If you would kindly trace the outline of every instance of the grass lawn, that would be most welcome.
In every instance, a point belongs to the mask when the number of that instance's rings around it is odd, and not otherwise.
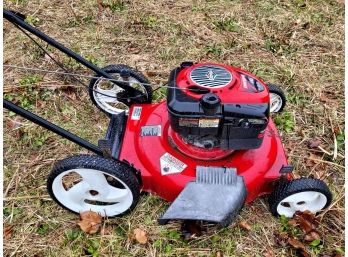
[[[319,216],[320,222],[318,230],[321,235],[321,244],[307,247],[313,256],[333,256],[344,251],[344,41],[344,0],[281,0],[254,1],[250,0],[185,0],[142,1],[102,0],[104,8],[98,8],[98,0],[55,1],[41,0],[4,0],[4,7],[27,14],[27,21],[100,67],[110,64],[122,63],[136,68],[148,76],[152,84],[166,83],[171,70],[183,61],[212,61],[240,67],[257,75],[265,81],[280,85],[287,94],[288,103],[284,112],[274,117],[279,129],[290,162],[295,168],[295,177],[310,176],[323,179],[329,186],[334,196],[333,205]],[[4,110],[4,225],[8,230],[4,243],[4,256],[234,256],[299,256],[294,249],[277,243],[277,233],[288,229],[285,222],[275,218],[269,213],[266,198],[261,198],[243,208],[237,221],[227,228],[219,229],[208,225],[203,235],[191,241],[181,239],[179,221],[160,227],[156,221],[169,204],[154,195],[143,195],[136,209],[127,216],[103,221],[104,232],[91,235],[83,234],[76,223],[79,217],[62,209],[49,198],[46,189],[46,178],[55,162],[60,159],[87,151],[58,136]],[[95,143],[104,135],[108,122],[107,117],[92,105],[86,89],[67,76],[4,68],[4,93],[6,98]],[[23,34],[6,20],[3,27],[4,40],[4,64],[56,70],[55,64]],[[51,47],[47,47],[54,57],[75,73],[91,75],[88,71]],[[131,236],[135,228],[146,230],[149,242],[143,246],[131,240]],[[320,148],[310,148],[307,143],[316,138],[321,139]],[[154,101],[159,101],[165,97],[165,90],[156,90]],[[250,231],[243,229],[239,222],[247,222],[251,227]],[[332,153],[336,147],[338,155],[335,159]]]

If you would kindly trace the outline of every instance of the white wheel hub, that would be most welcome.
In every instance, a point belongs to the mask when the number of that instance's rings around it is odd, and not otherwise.
[[[280,95],[274,93],[270,93],[270,112],[278,112],[281,108],[283,104],[283,101],[281,97],[280,96]]]
[[[104,78],[99,78],[93,86],[93,96],[96,102],[100,108],[107,112],[111,114],[118,114],[124,111],[128,112],[129,107],[124,103],[117,100],[117,94],[125,90],[115,84]],[[144,87],[138,80],[130,76],[127,81],[126,81],[117,73],[111,74],[115,79],[115,80],[123,82],[128,82],[130,86],[136,88],[142,92],[147,95],[146,89]]]
[[[304,191],[306,192],[301,192],[293,194],[287,197],[280,202],[277,207],[277,211],[279,215],[283,215],[287,217],[293,217],[296,211],[300,211],[303,212],[307,210],[313,213],[315,213],[323,209],[327,202],[327,197],[323,194],[319,192],[313,191]]]
[[[52,184],[52,190],[54,195],[59,202],[69,209],[75,212],[81,212],[90,210],[98,213],[102,216],[114,216],[122,213],[129,209],[133,201],[133,196],[131,191],[125,183],[116,177],[102,171],[91,169],[79,168],[77,169],[67,170],[58,175],[54,180]],[[63,178],[68,175],[77,173],[80,177],[79,182],[74,184],[67,190],[65,184],[64,186]],[[108,182],[110,179],[117,182],[117,187]]]

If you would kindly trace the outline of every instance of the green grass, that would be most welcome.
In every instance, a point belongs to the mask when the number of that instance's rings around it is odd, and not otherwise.
[[[4,3],[5,8],[18,10],[28,15],[28,21],[100,67],[110,64],[123,63],[136,68],[145,74],[149,72],[156,74],[149,77],[151,83],[164,85],[168,80],[169,72],[183,61],[212,61],[229,64],[248,70],[265,81],[277,84],[286,92],[288,102],[285,111],[281,114],[272,116],[277,126],[296,177],[303,176],[323,177],[333,192],[335,205],[323,215],[319,229],[323,244],[315,242],[311,247],[314,257],[335,252],[344,252],[344,168],[344,132],[344,5],[339,1],[268,0],[260,1],[140,1],[102,0],[103,7],[100,13],[97,0],[75,1],[72,6],[56,1],[11,0]],[[295,252],[276,244],[275,233],[287,228],[284,222],[270,215],[266,199],[262,198],[244,207],[237,221],[225,229],[208,226],[202,236],[191,241],[185,241],[180,236],[180,223],[176,222],[165,226],[159,226],[156,221],[169,204],[157,197],[149,194],[143,195],[136,209],[127,216],[103,221],[103,226],[110,228],[110,234],[88,235],[82,232],[76,224],[78,217],[62,209],[47,196],[46,179],[55,161],[87,151],[27,121],[10,112],[4,111],[4,225],[14,224],[14,230],[10,239],[4,242],[4,256],[208,256],[216,256],[220,250],[224,256],[263,256],[268,247],[278,256],[296,256]],[[95,143],[104,136],[108,121],[107,117],[96,109],[89,99],[87,90],[70,78],[65,76],[15,70],[4,68],[4,97]],[[52,70],[58,69],[42,52],[8,22],[4,22],[4,63],[21,66],[36,67]],[[93,74],[49,46],[50,53],[75,73]],[[316,137],[322,139],[321,147],[330,154],[334,149],[334,137],[336,137],[339,156],[335,159],[318,149],[308,149],[307,141]],[[140,245],[130,239],[135,227],[147,230],[149,243]],[[159,102],[165,98],[167,91],[163,88],[154,92],[154,101]],[[248,222],[253,228],[249,231],[243,230],[238,224],[241,220]],[[311,154],[324,163],[312,163],[306,158]],[[16,129],[10,126],[14,119],[23,125]],[[292,230],[293,235],[297,235],[298,231]]]

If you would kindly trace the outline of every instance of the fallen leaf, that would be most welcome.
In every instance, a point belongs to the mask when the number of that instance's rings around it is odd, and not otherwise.
[[[189,240],[197,238],[202,235],[202,229],[200,225],[195,221],[188,220],[184,220],[181,227],[181,232],[185,240]]]
[[[23,126],[23,123],[22,123],[20,118],[16,117],[16,118],[12,120],[13,119],[9,119],[8,126],[9,128],[14,130],[17,129],[18,129]]]
[[[70,121],[72,119],[68,116],[63,114],[62,117],[63,121],[66,122]]]
[[[12,129],[14,132],[14,136],[17,140],[18,139],[22,138],[24,134],[23,127],[22,119],[19,117],[14,118],[16,119],[8,119],[7,127],[10,129]]]
[[[290,219],[288,222],[289,225],[293,226],[297,226],[298,225],[297,220],[293,219]]]
[[[142,230],[143,229],[135,228],[133,232],[134,238],[138,243],[142,244],[146,244],[148,240],[147,238],[147,234],[146,231]]]
[[[328,97],[324,94],[321,94],[320,97],[320,101],[324,102],[325,103],[329,101]]]
[[[217,251],[216,256],[217,257],[223,257],[223,253],[221,251]]]
[[[5,225],[4,227],[4,231],[3,236],[4,240],[8,240],[12,237],[12,233],[13,231],[14,225]]]
[[[312,224],[309,220],[304,219],[302,216],[298,216],[297,220],[299,225],[299,226],[304,233],[308,233],[313,229]]]
[[[306,234],[317,228],[319,224],[319,222],[315,216],[316,215],[312,213],[309,211],[305,211],[303,212],[296,212],[294,216],[294,219],[298,222],[299,226],[302,230],[302,231],[306,233]]]
[[[316,227],[319,225],[319,222],[314,213],[311,212],[307,210],[303,212],[297,212],[297,214],[301,216],[305,219],[308,220]]]
[[[304,244],[301,243],[301,242],[294,238],[290,238],[289,237],[288,242],[292,247],[296,249],[303,250],[305,251],[306,250]]]
[[[240,227],[248,231],[249,231],[253,228],[245,221],[240,221],[239,224]]]
[[[101,217],[99,214],[92,211],[87,211],[80,213],[80,219],[81,219],[77,224],[80,226],[81,230],[89,234],[93,234],[97,232],[99,230],[101,223],[102,218]]]
[[[321,140],[319,138],[315,138],[310,140],[309,139],[308,144],[309,148],[313,149],[315,148],[319,148],[317,147],[321,144]]]
[[[310,242],[315,241],[313,240],[318,240],[320,239],[320,235],[319,232],[315,231],[317,230],[313,230],[311,231],[307,234],[305,235],[304,240]]]
[[[275,255],[272,249],[267,249],[267,251],[263,253],[263,256],[266,257],[275,257]]]
[[[287,242],[289,237],[287,233],[286,232],[282,232],[280,233],[274,233],[274,239],[276,244],[283,247],[287,246],[288,242]]]

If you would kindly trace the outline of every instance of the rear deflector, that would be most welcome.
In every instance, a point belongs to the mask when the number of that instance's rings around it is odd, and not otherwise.
[[[236,169],[232,168],[216,167],[209,167],[197,166],[196,171],[196,181],[188,183],[182,191],[159,220],[159,224],[164,225],[170,220],[176,219],[181,220],[200,220],[217,223],[221,226],[227,226],[235,219],[244,203],[247,194],[244,182],[243,177],[237,175]]]

